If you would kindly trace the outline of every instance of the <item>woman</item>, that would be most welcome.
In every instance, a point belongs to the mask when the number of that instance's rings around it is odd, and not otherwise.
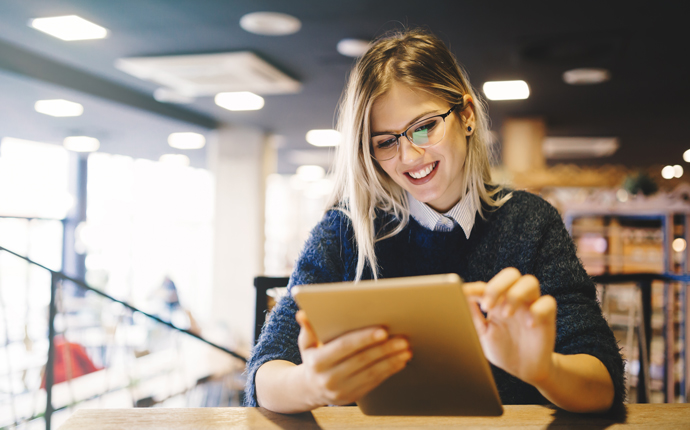
[[[485,109],[450,52],[441,41],[426,32],[411,30],[381,39],[359,60],[352,73],[340,107],[339,128],[345,138],[336,158],[336,186],[329,210],[313,231],[291,277],[289,289],[295,285],[456,272],[467,282],[464,287],[482,347],[490,363],[503,403],[551,403],[573,412],[602,412],[624,400],[623,364],[614,336],[603,318],[595,296],[595,287],[576,256],[574,247],[557,211],[539,197],[523,192],[508,192],[491,183],[487,147],[489,137]],[[327,405],[343,405],[356,401],[406,365],[413,355],[405,338],[390,337],[383,328],[372,327],[348,333],[324,345],[319,345],[307,318],[288,295],[271,313],[248,364],[247,404],[285,413],[296,413]]]

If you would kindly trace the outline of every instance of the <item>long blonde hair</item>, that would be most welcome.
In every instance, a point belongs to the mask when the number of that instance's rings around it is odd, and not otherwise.
[[[446,101],[451,105],[463,104],[463,95],[468,94],[473,98],[475,121],[474,131],[468,139],[468,148],[463,171],[466,198],[471,198],[481,217],[486,217],[482,207],[493,209],[500,207],[511,195],[495,198],[501,188],[491,182],[488,144],[491,138],[485,104],[473,90],[466,75],[442,41],[430,33],[417,29],[394,32],[380,38],[354,66],[340,101],[338,112],[338,130],[342,133],[343,141],[337,149],[334,168],[335,184],[328,206],[343,211],[351,220],[357,248],[356,280],[361,280],[366,263],[370,266],[374,278],[378,278],[378,267],[374,247],[376,242],[397,234],[409,223],[409,206],[405,191],[389,177],[370,155],[370,117],[374,100],[387,93],[394,81],[427,92]],[[391,230],[374,232],[376,209],[392,214],[398,222]]]

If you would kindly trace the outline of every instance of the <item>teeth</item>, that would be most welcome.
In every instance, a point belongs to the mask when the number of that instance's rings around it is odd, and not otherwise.
[[[425,169],[414,173],[410,172],[410,176],[416,179],[420,179],[427,176],[433,169],[435,165],[435,163],[429,166]]]

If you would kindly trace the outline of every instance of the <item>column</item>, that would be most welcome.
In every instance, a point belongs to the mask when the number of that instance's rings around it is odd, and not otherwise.
[[[545,134],[545,121],[541,118],[509,118],[504,121],[502,128],[502,147],[503,163],[508,172],[515,174],[520,174],[544,170],[546,165],[542,149],[542,146]]]

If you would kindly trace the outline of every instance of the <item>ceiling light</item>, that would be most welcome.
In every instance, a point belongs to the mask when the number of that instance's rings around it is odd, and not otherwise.
[[[325,171],[323,167],[316,165],[303,165],[298,167],[296,173],[302,180],[307,181],[314,181],[322,179],[325,177]]]
[[[255,12],[244,15],[240,20],[240,26],[246,31],[256,34],[270,36],[280,36],[293,34],[299,31],[301,27],[301,23],[299,19],[287,14],[272,12]]]
[[[690,149],[684,152],[683,157],[684,161],[690,163]]]
[[[166,164],[170,165],[183,166],[185,167],[190,165],[190,158],[183,154],[165,154],[160,157],[159,161]]]
[[[241,92],[226,92],[220,93],[215,96],[215,103],[221,107],[231,111],[239,111],[260,110],[264,105],[264,100],[262,97],[250,92],[243,91]]]
[[[57,38],[67,41],[99,39],[105,38],[108,34],[107,29],[75,15],[64,16],[32,19],[29,23],[31,27]]]
[[[527,99],[531,93],[526,82],[522,80],[515,80],[513,81],[494,81],[486,82],[483,86],[483,90],[489,100],[514,100]]]
[[[679,178],[683,176],[683,167],[679,165],[675,165],[673,166],[674,172],[674,177]]]
[[[669,165],[666,165],[662,170],[661,174],[664,179],[670,179],[674,178],[675,174],[675,170],[673,166]]]
[[[342,139],[341,133],[339,131],[331,129],[314,129],[316,130],[311,130],[306,134],[306,138],[307,142],[315,146],[324,147],[337,146],[341,143]]]
[[[72,136],[66,137],[63,141],[63,146],[67,149],[71,151],[80,152],[93,152],[98,150],[100,146],[99,140],[95,138],[86,136]]]
[[[337,45],[337,51],[342,55],[356,58],[361,56],[365,54],[371,45],[369,41],[358,39],[345,38],[339,41]]]
[[[686,241],[682,238],[676,238],[672,243],[672,247],[675,251],[679,253],[684,251],[685,250],[687,245]]]
[[[84,110],[81,104],[61,99],[57,99],[55,100],[40,100],[35,103],[35,110],[40,113],[56,117],[73,117],[82,115]]]
[[[178,149],[199,149],[204,147],[206,142],[204,135],[198,133],[190,132],[179,132],[175,133],[171,133],[168,138],[168,144],[172,147]]]
[[[588,85],[601,83],[610,80],[610,75],[609,70],[597,68],[580,68],[569,70],[563,73],[563,80],[570,85]]]

